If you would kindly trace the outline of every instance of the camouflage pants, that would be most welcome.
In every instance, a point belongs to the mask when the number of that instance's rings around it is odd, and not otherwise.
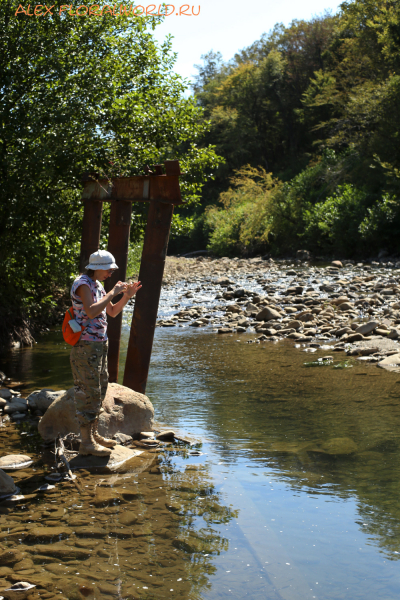
[[[92,342],[80,340],[71,350],[70,359],[74,382],[74,390],[76,413],[80,426],[94,420],[100,413],[101,406],[106,394],[108,383],[107,354],[108,350],[108,342]]]

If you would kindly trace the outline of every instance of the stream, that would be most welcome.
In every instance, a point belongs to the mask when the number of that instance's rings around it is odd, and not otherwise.
[[[20,567],[0,566],[0,590],[7,584],[5,577],[12,574],[15,581],[36,579],[38,598],[88,598],[216,600],[220,599],[283,600],[398,599],[400,588],[398,561],[400,554],[400,375],[351,359],[344,361],[335,355],[333,362],[313,368],[309,354],[294,348],[291,341],[248,343],[255,333],[216,335],[209,326],[198,330],[185,325],[173,328],[157,327],[146,394],[154,405],[156,422],[200,440],[193,450],[186,447],[161,450],[144,471],[100,476],[84,471],[79,474],[86,492],[80,496],[69,482],[61,483],[44,494],[33,494],[50,466],[41,457],[41,440],[25,422],[0,429],[1,454],[24,452],[36,460],[32,469],[11,473],[28,499],[11,507],[0,508],[0,548],[22,550]],[[72,384],[68,351],[59,330],[42,337],[34,347],[15,350],[2,357],[1,367],[12,379],[24,382],[23,396],[38,388],[68,389]],[[159,315],[172,315],[183,290],[177,285],[163,289]],[[122,338],[120,380],[121,384],[131,313],[125,312]],[[212,303],[213,292],[205,290],[199,301]],[[29,526],[29,537],[21,540],[21,530]],[[327,352],[315,349],[313,361]],[[47,525],[41,536],[35,524]]]

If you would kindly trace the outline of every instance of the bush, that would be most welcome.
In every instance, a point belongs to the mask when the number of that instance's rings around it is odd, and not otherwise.
[[[206,210],[205,227],[211,237],[207,249],[218,256],[241,254],[248,255],[257,252],[262,252],[269,247],[268,237],[271,230],[271,212],[270,205],[274,195],[282,184],[262,168],[255,168],[247,166],[236,172],[234,177],[230,181],[234,185],[220,195],[221,207],[212,206]]]

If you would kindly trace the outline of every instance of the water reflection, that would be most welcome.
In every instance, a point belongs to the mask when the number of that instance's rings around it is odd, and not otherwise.
[[[161,339],[165,333],[160,331],[157,357],[151,372],[151,389],[157,395],[162,377],[164,384],[162,394],[164,407],[166,398],[170,418],[201,427],[216,441],[219,454],[229,463],[239,463],[241,459],[248,459],[275,472],[295,490],[307,490],[343,498],[356,497],[363,531],[370,534],[391,559],[398,559],[400,550],[400,411],[398,375],[353,361],[351,369],[334,369],[335,363],[344,360],[334,356],[334,364],[315,369],[306,369],[307,354],[295,350],[288,344],[247,345],[233,336],[226,337],[201,334],[191,337],[189,349],[182,335],[168,339],[168,345]],[[166,376],[163,360],[168,360],[168,371],[176,375]],[[316,356],[323,356],[328,352],[317,352]],[[185,397],[181,404],[174,399]]]
[[[2,544],[21,547],[33,561],[24,565],[52,586],[70,598],[93,597],[149,598],[178,597],[207,600],[229,597],[259,599],[338,598],[397,598],[400,586],[396,560],[400,555],[400,451],[400,427],[399,376],[353,360],[348,369],[333,368],[343,357],[335,352],[333,364],[313,369],[304,366],[311,356],[287,343],[245,344],[249,336],[225,336],[185,329],[157,329],[147,392],[154,405],[157,419],[169,426],[188,430],[204,439],[203,456],[194,458],[180,448],[166,452],[140,475],[120,474],[117,480],[85,474],[85,494],[81,499],[66,482],[58,486],[55,495],[35,496],[24,507],[1,509]],[[68,388],[71,384],[67,349],[50,335],[33,350],[26,363],[3,366],[4,371],[34,387]],[[22,537],[24,528],[37,526],[39,517],[44,527],[62,527],[56,542]],[[2,430],[3,453],[11,449],[31,453],[34,437],[11,437]],[[28,495],[38,487],[45,466],[38,464],[35,472],[17,474]],[[57,372],[57,380],[41,371],[47,368]],[[312,360],[329,353],[317,350]],[[130,328],[124,326],[124,345]],[[96,534],[88,535],[88,523]]]
[[[187,450],[171,448],[159,454],[147,454],[143,460],[144,470],[139,474],[128,472],[109,475],[93,475],[86,471],[79,472],[79,479],[83,492],[79,495],[72,483],[64,481],[44,494],[36,490],[51,467],[37,455],[34,469],[12,473],[26,499],[16,506],[6,501],[0,504],[0,537],[2,549],[12,551],[6,566],[0,567],[0,577],[13,581],[25,580],[38,586],[39,593],[50,592],[71,600],[87,597],[98,599],[108,596],[127,599],[199,598],[210,585],[210,576],[214,574],[213,557],[228,549],[228,541],[214,529],[215,524],[227,523],[238,514],[222,503],[221,495],[215,491],[208,465],[193,463]],[[24,445],[26,430],[0,431],[0,442],[5,452],[37,451],[37,437]]]

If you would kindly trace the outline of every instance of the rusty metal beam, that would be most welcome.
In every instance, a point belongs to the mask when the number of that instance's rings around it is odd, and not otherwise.
[[[123,385],[141,393],[145,393],[151,356],[163,275],[173,211],[173,205],[152,200],[150,203],[139,276],[143,287],[137,294],[131,328],[126,360]],[[179,161],[169,161],[165,163],[167,176],[179,179]],[[158,182],[166,176],[159,175],[151,177],[150,191],[154,181]],[[179,182],[174,189],[180,201]],[[173,200],[173,196],[169,195],[170,200]],[[163,193],[167,192],[164,187]],[[172,194],[171,190],[167,193]]]
[[[102,211],[103,207],[102,202],[96,202],[84,201],[84,211],[82,227],[81,249],[79,265],[79,272],[82,273],[89,262],[89,258],[91,254],[99,249],[100,238],[102,218]]]
[[[128,257],[132,207],[132,203],[125,201],[113,201],[111,205],[109,233],[108,247],[108,251],[114,255],[118,269],[105,283],[105,288],[108,293],[119,280],[125,281]],[[109,341],[108,360],[109,382],[113,383],[118,381],[119,360],[122,323],[122,312],[116,317],[107,317],[108,323],[108,337]],[[117,303],[122,296],[121,294],[114,299],[113,303]]]
[[[145,201],[154,200],[178,205],[182,203],[179,187],[179,176],[174,172],[166,175],[162,175],[159,165],[156,165],[156,171],[161,174],[146,176],[123,177],[110,180],[86,181],[82,196],[85,201],[91,200],[94,201],[109,202],[113,200],[140,201]]]

